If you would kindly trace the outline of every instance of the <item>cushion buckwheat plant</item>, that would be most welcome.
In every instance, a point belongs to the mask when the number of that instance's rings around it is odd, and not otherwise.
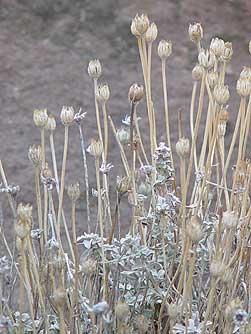
[[[34,192],[35,208],[17,201],[18,186],[8,182],[2,163],[0,163],[1,196],[7,196],[13,216],[15,251],[10,249],[5,236],[6,224],[0,227],[1,241],[6,252],[0,259],[0,333],[10,334],[39,333],[43,334],[154,333],[189,334],[224,333],[251,333],[251,216],[250,197],[251,167],[247,150],[251,112],[251,68],[244,67],[236,84],[239,101],[239,108],[230,145],[226,147],[224,139],[229,115],[228,108],[229,90],[225,82],[226,70],[233,54],[232,43],[213,38],[208,49],[203,47],[203,28],[198,22],[189,26],[189,37],[198,49],[198,62],[192,71],[193,85],[190,112],[191,138],[184,138],[180,112],[178,121],[180,137],[175,145],[171,144],[166,73],[172,49],[172,41],[165,40],[159,41],[158,52],[162,74],[165,128],[166,142],[158,142],[153,99],[151,89],[151,54],[158,32],[156,24],[149,22],[147,15],[136,15],[131,24],[131,31],[138,46],[143,78],[143,84],[134,83],[128,90],[129,112],[117,128],[107,110],[110,93],[108,85],[101,83],[102,69],[100,61],[96,59],[89,62],[88,73],[94,86],[95,113],[98,136],[86,147],[82,119],[88,120],[86,113],[68,106],[62,108],[60,117],[64,130],[64,147],[61,171],[58,171],[54,141],[56,122],[46,109],[34,111],[34,123],[41,135],[41,141],[28,149],[28,157],[34,168],[35,182]],[[85,190],[86,206],[86,233],[77,236],[76,204],[80,196],[80,183],[71,184],[65,191],[65,181],[69,133],[73,126],[79,133]],[[109,132],[115,136],[123,168],[117,179],[115,201],[110,194],[109,178],[113,165],[107,161],[109,150]],[[149,127],[149,147],[143,144],[136,109],[145,102]],[[90,163],[95,171],[96,188],[91,191],[97,203],[96,222],[90,212],[90,192],[88,170]],[[129,206],[128,222],[120,222],[121,203],[127,201]],[[71,205],[71,219],[66,219],[63,204],[68,200]],[[50,167],[44,154],[50,150],[52,158]],[[197,147],[198,137],[203,128],[201,150]],[[121,234],[121,224],[128,226],[128,233]],[[229,172],[232,159],[235,159],[231,177]],[[206,123],[202,124],[202,114],[206,114]],[[66,234],[67,245],[61,241]],[[34,209],[38,220],[32,218]],[[175,154],[179,162],[175,167]]]

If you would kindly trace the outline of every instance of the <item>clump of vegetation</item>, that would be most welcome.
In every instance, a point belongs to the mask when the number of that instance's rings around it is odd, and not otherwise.
[[[146,15],[137,15],[132,21],[131,30],[137,41],[144,81],[143,85],[133,84],[128,93],[130,112],[122,121],[122,126],[117,129],[107,110],[110,94],[108,85],[99,83],[102,72],[100,60],[91,60],[88,67],[88,73],[93,83],[98,137],[86,148],[82,121],[87,115],[81,111],[77,112],[71,107],[62,107],[61,121],[64,126],[64,146],[61,170],[59,174],[54,143],[55,119],[44,110],[34,110],[34,122],[41,134],[41,142],[29,148],[28,157],[34,167],[37,221],[33,221],[32,214],[34,209],[28,204],[16,203],[16,197],[19,187],[8,183],[2,163],[0,169],[2,181],[1,192],[7,196],[12,211],[15,234],[15,251],[10,249],[4,234],[10,224],[2,226],[0,232],[6,254],[0,258],[0,333],[120,333],[202,333],[251,333],[251,218],[250,195],[251,167],[246,153],[249,136],[251,108],[251,68],[244,67],[237,82],[237,92],[240,97],[240,103],[230,147],[225,146],[224,138],[229,114],[227,107],[230,92],[225,84],[226,69],[233,55],[232,44],[215,37],[211,42],[209,49],[202,49],[203,30],[199,22],[189,26],[189,37],[198,47],[198,62],[192,71],[193,85],[190,109],[191,138],[184,138],[182,120],[179,112],[179,140],[173,148],[170,138],[170,132],[166,70],[172,50],[172,42],[163,40],[159,42],[158,49],[162,69],[164,110],[163,114],[166,130],[166,143],[158,141],[151,85],[151,69],[152,47],[157,37],[157,26],[149,21]],[[76,204],[80,195],[79,183],[70,185],[65,195],[65,180],[69,130],[72,125],[78,128],[82,155],[86,201],[86,220],[87,232],[78,237],[76,230]],[[109,176],[113,166],[108,162],[109,152],[109,130],[115,136],[123,166],[123,174],[117,178],[116,193],[116,202],[112,204],[109,192]],[[91,192],[97,200],[97,224],[91,219],[89,199],[90,194],[87,159],[92,159],[96,177],[96,189]],[[149,125],[149,149],[143,143],[137,110],[145,96]],[[128,200],[131,212],[127,222],[120,222],[121,202]],[[71,221],[65,221],[64,204],[68,198],[71,204]],[[48,165],[45,152],[47,137],[52,157],[52,166]],[[203,133],[201,150],[197,147],[199,131],[203,128]],[[121,224],[130,226],[127,234],[121,235]],[[236,160],[230,179],[228,174],[234,156]],[[174,153],[179,156],[179,165],[174,165]],[[206,113],[206,123],[201,125],[202,113]],[[62,243],[63,233],[67,239],[67,245]],[[12,294],[19,295],[14,302]]]

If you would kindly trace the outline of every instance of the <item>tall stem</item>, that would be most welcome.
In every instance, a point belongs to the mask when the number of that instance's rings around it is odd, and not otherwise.
[[[167,89],[166,70],[166,60],[164,59],[162,59],[162,80],[163,86],[164,104],[165,117],[166,129],[166,136],[168,145],[171,151],[171,154],[172,168],[174,168],[173,158],[172,155],[171,145],[170,132],[169,119],[168,100],[167,93]]]
[[[104,251],[104,229],[102,215],[102,204],[100,180],[99,163],[99,158],[97,157],[95,157],[95,163],[96,177],[98,196],[98,215],[100,228],[101,246],[102,253],[103,273],[103,299],[106,300],[107,300],[107,289],[106,274],[105,254]]]
[[[60,189],[59,198],[59,206],[58,211],[57,222],[58,238],[60,238],[60,233],[61,218],[63,205],[64,187],[65,180],[66,164],[67,157],[68,143],[68,133],[69,129],[68,125],[65,125],[64,147],[63,153],[63,157],[61,175]],[[60,243],[60,239],[58,240]]]
[[[81,123],[80,125],[80,121],[78,124],[80,139],[81,148],[83,161],[84,169],[85,184],[86,194],[86,200],[87,216],[87,220],[88,232],[89,234],[91,230],[90,225],[90,212],[89,193],[89,189],[88,172],[87,161],[86,156],[84,138]]]

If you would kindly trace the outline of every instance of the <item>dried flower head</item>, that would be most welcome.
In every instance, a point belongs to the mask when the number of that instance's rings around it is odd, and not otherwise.
[[[96,97],[98,101],[102,104],[107,102],[110,96],[110,92],[109,87],[107,84],[103,84],[99,86],[98,87],[96,93]]]
[[[152,188],[150,183],[146,182],[141,182],[138,188],[138,193],[143,195],[146,196],[150,195],[152,191]]]
[[[126,177],[120,178],[118,175],[117,180],[117,192],[121,195],[125,194],[130,188],[131,186],[131,181],[130,177],[124,176]]]
[[[210,88],[212,88],[212,89],[217,85],[218,81],[218,72],[216,71],[212,71],[208,73],[207,78]]]
[[[122,145],[126,145],[130,143],[130,129],[127,127],[121,126],[123,127],[120,127],[117,131],[117,137],[118,139]]]
[[[201,225],[198,218],[199,217],[193,216],[190,220],[187,225],[187,232],[189,237],[193,242],[198,243],[201,239],[203,235]]]
[[[198,81],[200,81],[202,78],[204,71],[203,67],[201,65],[197,64],[196,65],[193,69],[192,72],[192,76],[193,80]]]
[[[183,137],[181,138],[180,138],[176,144],[176,151],[180,158],[184,158],[188,156],[190,148],[189,139]]]
[[[32,145],[31,147],[30,145],[28,152],[28,156],[29,160],[33,163],[34,167],[38,167],[40,168],[42,164],[42,153],[41,146],[37,145],[39,146]]]
[[[93,275],[96,272],[97,268],[97,263],[94,259],[90,258],[91,259],[83,259],[80,265],[80,269],[83,274],[89,276],[89,275]]]
[[[225,312],[225,316],[227,320],[232,322],[234,317],[235,313],[237,310],[242,308],[241,305],[241,303],[239,299],[233,299],[235,300],[231,300],[226,307]]]
[[[34,122],[37,127],[42,128],[46,126],[48,119],[47,110],[45,109],[35,109],[33,113],[33,118]]]
[[[148,28],[145,35],[146,41],[149,43],[151,43],[156,40],[158,32],[157,26],[153,21],[150,26]]]
[[[242,97],[246,97],[250,95],[251,91],[251,83],[250,79],[246,78],[242,78],[238,79],[236,87],[237,91],[238,94]]]
[[[56,121],[53,115],[49,115],[48,118],[48,120],[45,128],[47,128],[45,129],[52,132],[55,131],[56,127]]]
[[[216,37],[211,40],[210,46],[210,50],[215,54],[216,58],[220,58],[222,56],[225,45],[224,39],[223,41],[222,39]]]
[[[216,101],[219,105],[221,105],[225,104],[228,100],[230,96],[228,86],[226,85],[216,85],[214,88],[213,94]]]
[[[188,31],[190,40],[195,43],[196,43],[200,42],[203,37],[203,29],[200,23],[192,23],[194,24],[190,24],[189,27]]]
[[[54,292],[53,297],[53,301],[54,299],[55,304],[58,308],[62,308],[64,305],[66,301],[66,291],[62,288],[57,288]]]
[[[116,316],[119,321],[124,321],[126,320],[128,316],[130,311],[129,312],[129,307],[127,303],[119,301],[116,305],[115,308],[115,312]]]
[[[62,123],[66,126],[73,122],[74,118],[74,111],[73,107],[69,106],[63,106],[62,110],[61,111],[61,115],[60,115]]]
[[[135,103],[139,102],[143,97],[144,95],[144,89],[142,85],[137,85],[139,84],[135,83],[130,86],[128,96],[129,101]]]
[[[243,66],[243,68],[240,74],[240,78],[242,79],[246,79],[251,80],[251,68],[246,66]]]
[[[171,55],[172,51],[172,42],[169,40],[162,40],[159,42],[158,49],[158,56],[162,59],[160,60],[165,60]]]
[[[200,65],[204,67],[202,68],[209,69],[214,65],[216,59],[214,53],[212,51],[208,50],[201,49],[198,56],[198,60]]]
[[[224,46],[224,47],[220,60],[226,62],[230,62],[232,58],[233,53],[232,44],[231,42],[226,42]]]
[[[100,77],[102,72],[101,64],[99,60],[97,59],[93,59],[95,60],[90,60],[88,66],[88,72],[89,76],[96,79]]]
[[[218,277],[222,276],[222,275],[224,272],[225,268],[225,264],[220,260],[215,259],[215,260],[212,261],[210,265],[210,272],[213,277]]]
[[[224,211],[222,217],[223,226],[228,229],[236,228],[236,227],[238,223],[238,216],[236,212],[234,211]]]
[[[15,231],[17,236],[21,239],[23,239],[27,237],[31,229],[32,221],[32,206],[28,205],[30,204],[23,205],[21,202],[18,206],[17,211],[18,217],[19,219],[15,226]]]
[[[20,203],[17,208],[17,212],[18,216],[21,221],[26,221],[30,222],[32,219],[32,206],[29,204],[23,205],[25,204]]]
[[[103,148],[102,143],[98,138],[97,140],[93,139],[92,139],[91,143],[87,149],[87,151],[88,153],[96,158],[102,157],[101,156],[103,152]]]
[[[72,184],[68,187],[67,192],[68,195],[72,202],[76,202],[80,196],[80,190],[79,183],[74,183],[76,184]]]
[[[178,306],[174,303],[170,303],[168,306],[168,317],[169,315],[170,319],[175,320],[177,318],[178,314]]]
[[[131,32],[134,36],[139,37],[146,33],[147,30],[149,26],[149,20],[147,15],[143,14],[140,15],[136,14],[136,16],[132,19],[131,28]]]

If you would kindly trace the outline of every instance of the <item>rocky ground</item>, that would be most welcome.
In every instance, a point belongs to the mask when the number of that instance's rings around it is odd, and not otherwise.
[[[238,99],[235,92],[235,83],[242,66],[251,64],[251,58],[247,46],[251,36],[251,27],[250,23],[251,5],[249,0],[221,0],[200,0],[97,0],[0,0],[0,100],[1,110],[0,133],[0,155],[9,181],[20,185],[21,191],[18,197],[18,201],[34,203],[34,171],[27,157],[28,146],[39,142],[39,133],[32,121],[33,108],[46,108],[59,119],[61,105],[71,105],[77,108],[81,107],[88,113],[83,125],[86,141],[97,135],[95,120],[92,83],[87,73],[88,60],[92,58],[100,58],[103,68],[102,80],[110,84],[111,98],[108,108],[117,126],[121,124],[121,120],[129,110],[127,95],[129,85],[135,81],[143,82],[136,42],[130,31],[130,19],[138,12],[148,13],[151,20],[155,21],[159,29],[159,39],[164,38],[173,40],[173,53],[168,63],[168,78],[172,142],[177,141],[177,110],[182,109],[185,132],[189,134],[188,120],[191,89],[191,71],[196,61],[196,48],[189,40],[187,32],[188,24],[196,20],[203,24],[205,35],[203,45],[207,46],[212,37],[217,36],[233,42],[234,58],[228,70],[227,80],[232,94],[230,102],[230,120],[225,141],[230,141],[237,111]],[[66,183],[79,180],[84,194],[84,180],[77,129],[73,126],[70,130],[70,144]],[[154,104],[157,116],[158,140],[164,140],[163,115],[163,104],[160,61],[156,55],[155,45],[152,76]],[[111,180],[111,192],[114,193],[114,185],[116,173],[120,173],[117,148],[111,135],[111,146],[109,159],[116,167]],[[84,196],[78,204],[78,223],[80,232],[85,230]],[[56,135],[57,156],[61,161],[63,137],[63,128],[59,121]],[[11,222],[5,197],[1,195],[5,228],[10,231]],[[138,110],[142,119],[140,124],[146,139],[147,119],[146,112],[143,105]],[[89,162],[91,187],[95,187],[95,181],[92,170],[92,161]],[[95,207],[95,198],[90,204]]]

